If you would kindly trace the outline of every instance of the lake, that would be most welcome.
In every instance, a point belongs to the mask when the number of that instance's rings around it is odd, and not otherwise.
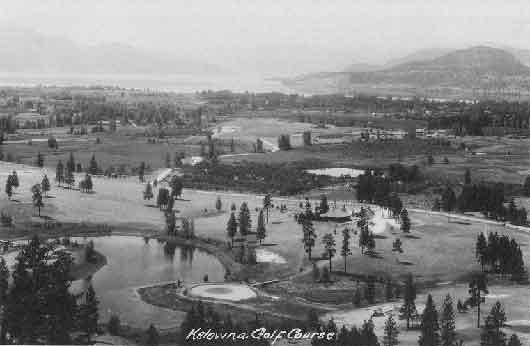
[[[154,323],[159,328],[167,328],[179,325],[186,313],[157,307],[143,302],[137,293],[136,288],[163,282],[181,280],[185,282],[202,282],[204,275],[207,274],[210,282],[217,282],[224,281],[225,270],[221,263],[215,257],[197,249],[188,247],[170,246],[151,238],[147,243],[142,237],[124,236],[108,236],[106,237],[91,237],[87,238],[75,237],[71,239],[81,243],[93,240],[95,249],[107,257],[107,264],[92,276],[92,283],[100,302],[100,319],[106,321],[113,312],[120,316],[121,321],[137,327],[146,328],[150,323]],[[76,290],[87,287],[88,281],[80,280],[73,283]]]

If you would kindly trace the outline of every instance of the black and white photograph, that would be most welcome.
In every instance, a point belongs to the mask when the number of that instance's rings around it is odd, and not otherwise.
[[[279,346],[530,346],[530,4],[522,0],[61,0],[0,0],[0,345]]]

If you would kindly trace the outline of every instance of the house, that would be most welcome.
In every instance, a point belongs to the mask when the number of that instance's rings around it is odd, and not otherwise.
[[[45,115],[41,115],[37,113],[20,113],[14,116],[16,127],[19,128],[33,129],[38,128],[45,128],[50,126],[50,121],[49,116]]]

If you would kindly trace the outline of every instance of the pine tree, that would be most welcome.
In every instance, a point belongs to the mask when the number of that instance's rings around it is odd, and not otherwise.
[[[153,324],[152,323],[146,332],[146,346],[158,346],[159,344],[159,335],[157,330]]]
[[[453,306],[453,302],[451,296],[448,294],[445,298],[443,303],[441,319],[440,321],[441,327],[441,346],[454,346],[456,342],[455,323],[455,316]]]
[[[93,175],[99,174],[98,173],[99,170],[98,165],[95,156],[95,154],[93,154],[90,161],[89,166],[88,172]]]
[[[270,194],[266,194],[264,197],[263,202],[263,207],[266,211],[266,221],[268,224],[269,220],[269,210],[272,204],[271,197],[271,195]]]
[[[9,201],[12,196],[13,192],[13,188],[12,183],[9,178],[8,180],[7,178],[6,184],[5,191],[8,197],[8,199]]]
[[[508,342],[507,346],[522,346],[522,344],[520,340],[516,334],[512,334]]]
[[[398,338],[399,330],[398,330],[396,321],[393,318],[393,317],[391,313],[385,323],[383,341],[383,345],[386,346],[395,346],[399,344]]]
[[[427,300],[422,316],[419,343],[420,346],[436,346],[440,345],[440,337],[438,319],[438,314],[431,295],[429,293]]]
[[[36,162],[37,167],[38,167],[42,168],[44,165],[44,156],[39,152],[38,151]]]
[[[322,242],[324,245],[325,252],[328,258],[329,262],[329,268],[330,274],[332,271],[332,259],[334,256],[336,252],[336,243],[333,234],[329,233],[326,233],[322,239]]]
[[[469,284],[469,290],[470,298],[473,304],[477,306],[477,328],[480,328],[480,312],[481,305],[483,301],[482,293],[488,294],[486,276],[483,274],[475,274]]]
[[[261,245],[263,239],[265,239],[266,235],[265,221],[264,218],[263,210],[264,209],[260,210],[258,218],[257,230],[257,237],[259,240]]]
[[[143,193],[143,198],[144,200],[148,200],[152,199],[154,195],[153,194],[152,186],[150,182],[149,181],[146,185],[145,189]]]
[[[412,274],[409,274],[405,283],[404,296],[404,300],[403,305],[400,310],[403,316],[406,320],[406,326],[408,330],[410,327],[410,321],[417,313],[415,304],[416,294],[416,288],[413,279]]]
[[[409,212],[405,209],[404,208],[401,212],[400,216],[401,220],[401,230],[405,233],[409,233],[411,228],[411,222],[408,213]]]
[[[41,191],[40,185],[37,184],[32,187],[32,196],[33,206],[37,208],[38,208],[38,215],[41,216],[41,209],[44,205],[42,196]]]
[[[59,186],[61,185],[61,184],[64,180],[64,167],[61,161],[62,160],[59,160],[56,167],[56,178],[55,178]]]
[[[351,255],[352,253],[350,249],[350,239],[351,237],[350,232],[348,228],[344,228],[342,232],[343,237],[341,251],[341,256],[343,257],[344,261],[344,272],[347,273],[347,256]]]
[[[171,211],[166,214],[166,226],[167,234],[170,235],[176,235],[176,220],[175,211]]]
[[[239,220],[239,227],[241,235],[245,236],[246,235],[251,231],[251,224],[250,211],[246,202],[243,202],[241,206],[240,205]]]
[[[302,217],[302,224],[303,238],[302,243],[303,241],[305,251],[308,255],[309,260],[313,259],[312,258],[312,249],[315,245],[316,234],[314,228],[313,224],[310,218],[308,217]]]
[[[71,189],[75,182],[75,180],[74,171],[67,167],[66,170],[64,181]]]
[[[365,346],[379,346],[379,343],[377,337],[374,332],[374,325],[372,320],[371,319],[369,320],[364,322],[362,327],[361,330],[360,343],[358,344]]]
[[[99,303],[92,285],[90,284],[85,294],[85,302],[80,306],[79,313],[79,320],[80,328],[86,335],[89,344],[92,335],[97,333],[98,321],[99,317],[98,308]]]
[[[524,182],[523,187],[523,192],[525,196],[530,197],[530,175],[528,176],[527,176]]]
[[[400,238],[396,238],[394,242],[393,241],[393,246],[392,251],[398,252],[401,253],[403,252],[402,245],[402,240],[401,242]]]
[[[228,221],[227,226],[227,235],[231,240],[231,244],[233,247],[233,241],[235,236],[237,232],[237,221],[234,212],[232,212]]]
[[[44,175],[44,176],[41,182],[41,188],[44,193],[45,196],[47,196],[47,193],[50,189],[50,183],[48,179],[47,175]]]
[[[222,202],[220,196],[218,196],[216,200],[215,207],[218,212],[221,211],[222,207]]]
[[[72,172],[75,172],[76,168],[75,159],[73,154],[71,151],[69,158],[67,162],[66,167],[68,169]]]
[[[505,345],[506,340],[506,336],[502,329],[506,321],[506,317],[501,305],[500,302],[496,302],[491,309],[490,314],[486,317],[484,325],[481,331],[481,346],[492,346]]]
[[[479,262],[483,272],[487,259],[487,246],[488,248],[487,241],[485,236],[482,232],[477,236],[477,240],[475,248],[475,256]]]
[[[471,174],[469,169],[466,169],[464,179],[464,184],[466,185],[470,185],[472,181],[471,180]]]

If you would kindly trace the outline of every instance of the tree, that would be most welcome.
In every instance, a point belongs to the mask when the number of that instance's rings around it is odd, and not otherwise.
[[[146,346],[158,346],[159,344],[159,334],[157,330],[153,324],[151,324],[146,332]]]
[[[390,314],[385,323],[383,341],[383,345],[386,346],[397,346],[399,343],[398,338],[399,330],[398,330],[396,321],[393,318],[392,314]]]
[[[41,169],[44,165],[44,156],[39,152],[38,152],[36,160],[36,164],[38,168],[39,166]]]
[[[261,244],[263,239],[265,239],[266,235],[266,231],[264,218],[263,209],[261,209],[259,213],[258,219],[257,230],[256,229],[257,235],[258,240],[259,238],[260,246]]]
[[[5,192],[7,194],[9,201],[12,196],[13,192],[13,188],[12,183],[9,179],[7,179],[5,188]]]
[[[146,185],[145,189],[143,193],[143,198],[144,200],[148,200],[152,199],[154,195],[153,196],[152,186],[150,182],[149,181]]]
[[[346,274],[347,270],[347,256],[351,255],[352,253],[350,249],[350,239],[351,237],[350,232],[348,228],[344,228],[342,232],[343,237],[341,251],[341,256],[343,257],[344,261],[344,271]]]
[[[367,321],[364,321],[361,331],[360,341],[359,345],[366,346],[379,346],[379,343],[374,331],[374,325],[372,320],[371,319]]]
[[[1,317],[0,325],[1,323],[0,342],[6,345],[5,338],[5,327],[4,318],[5,320],[4,314],[7,302],[8,292],[8,288],[9,288],[8,284],[9,278],[9,270],[5,261],[3,257],[0,257],[0,305]]]
[[[310,146],[312,145],[311,132],[312,131],[304,131],[303,134],[303,140],[304,146]]]
[[[38,208],[38,212],[39,218],[41,215],[41,209],[44,205],[42,196],[41,191],[40,185],[38,184],[37,184],[32,187],[31,192],[32,190],[32,196],[33,206],[37,208]]]
[[[512,334],[508,342],[507,346],[522,346],[522,344],[520,340],[516,334]]]
[[[333,234],[329,233],[326,233],[322,239],[322,242],[324,245],[325,252],[329,260],[329,268],[330,274],[332,271],[332,259],[334,256],[336,252],[336,243]]]
[[[72,172],[75,172],[76,168],[75,159],[73,153],[71,152],[68,160],[66,165],[67,171],[68,169]]]
[[[158,190],[157,201],[157,205],[160,209],[161,210],[167,206],[169,202],[170,197],[169,194],[169,190],[168,190],[165,188],[161,188]]]
[[[16,171],[13,171],[11,175],[8,176],[8,180],[13,188],[18,188],[19,186],[19,181],[18,176]]]
[[[485,274],[481,273],[473,275],[471,282],[469,284],[469,292],[472,306],[477,306],[477,328],[480,328],[480,309],[481,305],[484,301],[484,297],[482,297],[481,293],[488,294],[487,284],[487,280]]]
[[[266,194],[263,199],[263,207],[266,211],[266,221],[268,224],[269,220],[269,210],[272,205],[271,196],[270,194]]]
[[[171,236],[174,235],[176,235],[176,220],[175,211],[172,210],[166,213],[166,226],[167,234]]]
[[[466,185],[470,185],[472,181],[471,178],[471,174],[469,169],[467,168],[465,172],[464,180],[464,184]]]
[[[75,182],[75,180],[74,171],[67,167],[66,170],[64,181],[71,189]]]
[[[233,213],[232,211],[227,224],[227,235],[231,240],[231,244],[233,247],[233,241],[235,236],[237,232],[237,228],[238,226],[236,218],[234,212]]]
[[[44,193],[45,196],[47,196],[47,193],[50,189],[50,183],[48,179],[47,175],[44,175],[44,176],[41,182],[41,188]]]
[[[411,226],[411,222],[409,217],[408,212],[405,208],[401,212],[400,216],[401,220],[401,230],[405,233],[410,233]]]
[[[285,134],[283,134],[278,137],[278,145],[279,149],[284,151],[289,150],[291,149],[290,136]]]
[[[475,256],[479,262],[483,271],[484,271],[484,267],[487,261],[487,256],[488,246],[487,241],[485,236],[482,232],[478,234],[475,249]]]
[[[61,160],[59,160],[56,167],[56,178],[55,178],[59,186],[61,185],[61,184],[64,180],[64,167]]]
[[[114,315],[111,315],[107,325],[107,327],[109,334],[114,335],[120,335],[121,331],[121,322],[118,315],[112,314]]]
[[[393,241],[393,246],[392,251],[398,252],[401,253],[403,252],[402,245],[402,240],[401,242],[400,238],[396,238],[394,242]]]
[[[322,194],[319,207],[319,213],[324,214],[325,214],[329,211],[329,207],[327,198],[324,194],[323,196]]]
[[[311,260],[312,253],[312,249],[315,245],[316,234],[311,219],[308,217],[302,217],[302,222],[303,240],[304,248],[306,252],[308,255],[309,260]]]
[[[241,235],[246,236],[251,230],[251,222],[250,211],[246,202],[243,202],[241,206],[240,205],[239,218],[239,227]]]
[[[215,207],[218,212],[221,211],[222,207],[222,202],[220,196],[218,196],[216,200]]]
[[[456,342],[455,323],[455,316],[453,306],[453,302],[451,297],[448,293],[444,300],[443,304],[441,317],[440,321],[441,327],[441,346],[455,346]]]
[[[99,168],[98,169],[98,164],[95,157],[95,154],[93,154],[89,163],[88,173],[94,175],[98,174]]]
[[[138,173],[139,179],[140,182],[144,182],[144,178],[146,166],[145,162],[142,161],[138,169]]]
[[[506,321],[506,316],[501,304],[497,301],[492,307],[489,315],[486,317],[484,325],[481,331],[481,346],[490,346],[505,345],[506,340],[506,336],[502,329]]]
[[[419,342],[419,346],[436,346],[440,345],[440,339],[438,319],[438,314],[434,303],[431,295],[429,294],[427,298],[427,301],[422,315]]]
[[[415,317],[417,313],[415,304],[416,294],[416,287],[413,280],[412,274],[408,273],[407,279],[405,283],[404,296],[404,300],[403,305],[400,310],[403,316],[406,320],[406,325],[407,329],[410,329],[410,320]]]
[[[79,319],[80,329],[85,332],[87,339],[88,343],[90,343],[91,337],[92,335],[97,333],[99,315],[98,311],[98,307],[99,303],[92,285],[90,284],[85,294],[85,302],[80,306],[79,313]]]
[[[178,176],[174,175],[171,179],[169,185],[171,189],[171,197],[174,198],[178,198],[182,196],[183,185],[182,181]]]

